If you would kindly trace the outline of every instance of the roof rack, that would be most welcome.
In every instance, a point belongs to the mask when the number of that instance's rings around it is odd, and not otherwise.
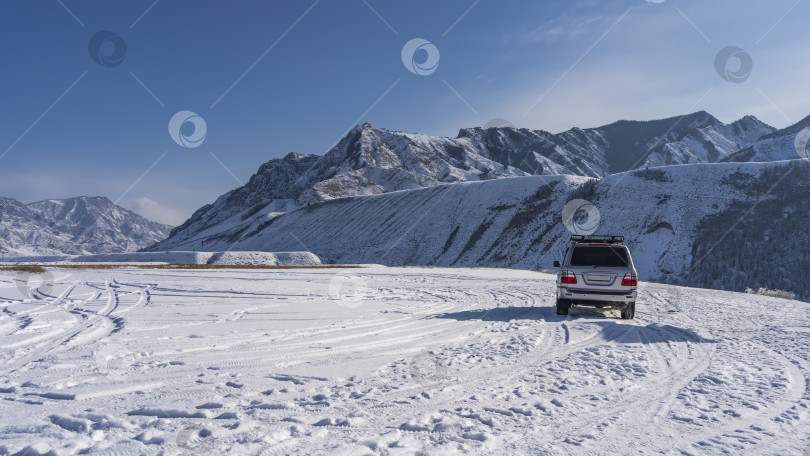
[[[589,243],[624,244],[624,236],[616,236],[610,235],[606,236],[598,235],[572,235],[570,239],[570,244]]]

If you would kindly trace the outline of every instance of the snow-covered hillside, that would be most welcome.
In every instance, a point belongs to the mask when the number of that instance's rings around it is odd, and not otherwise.
[[[168,235],[170,227],[148,220],[137,214],[114,204],[109,199],[101,197],[80,197],[61,200],[48,200],[27,204],[12,199],[0,197],[0,257],[19,255],[48,255],[125,252],[138,250],[163,239]]]
[[[51,270],[45,280],[0,276],[0,455],[297,454],[467,454],[594,455],[599,454],[802,455],[810,444],[810,304],[752,295],[641,283],[635,321],[620,320],[613,311],[574,309],[568,317],[556,316],[552,304],[555,284],[553,275],[516,270],[371,267],[367,269],[270,271]],[[25,299],[25,284],[37,290]]]
[[[652,121],[621,121],[598,128],[570,130],[556,135],[545,131],[504,127],[462,129],[455,138],[403,133],[373,127],[367,124],[356,127],[323,156],[292,154],[265,163],[246,185],[227,193],[195,212],[189,220],[172,231],[170,244],[214,234],[241,222],[243,218],[257,212],[285,212],[298,207],[340,197],[380,194],[394,191],[424,188],[446,183],[488,180],[497,178],[534,175],[573,175],[597,177],[643,167],[677,164],[717,162],[752,144],[760,137],[773,132],[772,128],[750,115],[730,124],[724,124],[706,112],[698,112],[686,116]]]
[[[286,251],[300,249],[311,251],[325,261],[337,263],[377,263],[391,265],[417,265],[510,267],[539,270],[552,267],[553,260],[560,259],[571,232],[562,217],[567,202],[579,198],[591,201],[598,211],[598,234],[623,234],[629,241],[641,279],[738,290],[762,286],[792,290],[810,299],[810,286],[804,278],[810,274],[810,245],[803,227],[810,223],[810,204],[805,197],[810,189],[810,161],[795,160],[787,162],[703,164],[672,166],[611,175],[590,186],[587,178],[570,176],[531,176],[438,186],[434,188],[331,200],[280,215],[260,211],[219,233],[176,243],[173,237],[158,245],[163,249],[194,250],[214,249]],[[757,262],[730,260],[738,256],[758,258]]]

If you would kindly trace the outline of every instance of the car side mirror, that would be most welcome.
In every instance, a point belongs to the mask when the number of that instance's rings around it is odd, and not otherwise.
[[[553,264],[554,267],[559,268],[561,265],[559,261],[554,261]]]

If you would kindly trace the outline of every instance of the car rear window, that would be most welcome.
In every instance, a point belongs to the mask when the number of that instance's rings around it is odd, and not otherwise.
[[[574,248],[572,255],[570,264],[573,266],[590,266],[613,267],[625,267],[629,266],[627,252],[624,247],[612,246],[580,246]]]

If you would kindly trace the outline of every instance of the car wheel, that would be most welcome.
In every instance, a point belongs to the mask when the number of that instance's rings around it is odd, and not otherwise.
[[[634,318],[635,308],[635,302],[630,302],[625,308],[625,309],[621,311],[621,318],[624,319],[632,319]]]
[[[559,299],[556,301],[557,315],[568,315],[569,313],[570,304],[567,300]]]

